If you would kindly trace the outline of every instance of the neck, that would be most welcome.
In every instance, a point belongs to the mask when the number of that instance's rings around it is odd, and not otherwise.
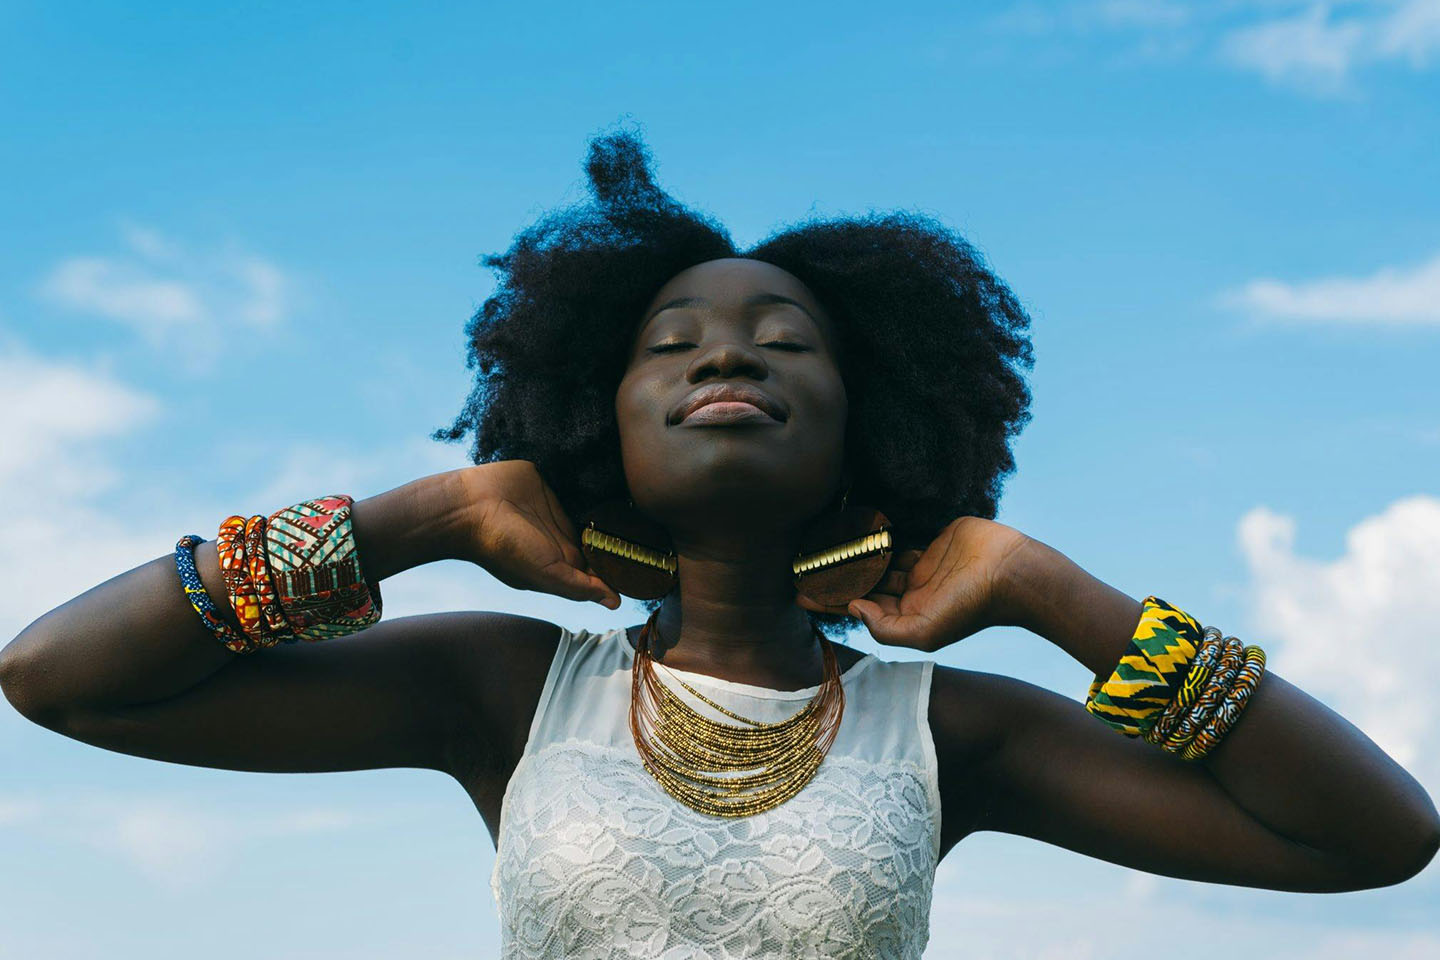
[[[656,616],[652,656],[664,665],[740,682],[780,689],[797,689],[820,682],[824,662],[806,611],[796,604],[791,566],[794,556],[793,543],[773,536],[717,544],[676,541],[678,586],[665,599]]]

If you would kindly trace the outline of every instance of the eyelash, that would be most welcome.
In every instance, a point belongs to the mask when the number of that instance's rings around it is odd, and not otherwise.
[[[784,349],[793,352],[802,352],[810,349],[807,345],[786,341],[770,341],[759,345],[763,346],[771,346]],[[668,353],[675,349],[695,346],[688,342],[672,342],[657,345],[649,348],[649,352],[656,353]]]

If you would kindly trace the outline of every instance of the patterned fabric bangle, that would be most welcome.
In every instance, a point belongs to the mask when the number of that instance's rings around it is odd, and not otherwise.
[[[1159,744],[1170,735],[1178,721],[1192,706],[1207,686],[1213,675],[1225,646],[1224,639],[1218,627],[1204,627],[1204,640],[1190,668],[1180,689],[1144,738],[1151,744]]]
[[[335,495],[307,500],[272,513],[267,520],[266,539],[271,572],[284,615],[299,639],[318,641],[357,632],[377,622],[381,618],[382,600],[378,584],[368,584],[363,576],[351,523],[352,497]]]
[[[267,519],[265,515],[254,515],[247,521],[244,533],[246,563],[250,579],[260,606],[265,635],[265,644],[270,645],[280,642],[293,643],[297,640],[280,604],[269,567],[266,540]]]
[[[1222,740],[1240,716],[1263,675],[1266,661],[1263,649],[1258,646],[1253,645],[1244,647],[1244,663],[1229,691],[1218,707],[1208,723],[1200,729],[1181,754],[1182,760],[1193,761],[1202,759]]]
[[[224,621],[210,597],[198,573],[193,554],[194,546],[206,541],[198,535],[190,534],[181,537],[177,542],[175,550],[176,567],[187,599],[206,627],[231,651],[238,654],[250,653],[254,650],[247,638]]]
[[[229,602],[242,631],[251,644],[256,647],[268,646],[263,631],[260,604],[250,577],[246,554],[244,535],[246,520],[245,516],[231,515],[221,522],[216,540],[217,555]]]
[[[1203,639],[1202,627],[1187,614],[1151,594],[1143,601],[1141,618],[1113,673],[1105,680],[1096,679],[1092,684],[1085,706],[1088,711],[1114,729],[1129,737],[1140,737],[1148,733],[1181,688]]]
[[[1244,661],[1243,642],[1234,636],[1226,638],[1221,660],[1206,688],[1189,711],[1181,717],[1174,731],[1161,742],[1161,748],[1178,754],[1189,743],[1214,712],[1216,706],[1229,690]]]

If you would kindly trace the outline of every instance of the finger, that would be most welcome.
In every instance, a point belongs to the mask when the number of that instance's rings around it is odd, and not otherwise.
[[[619,593],[597,574],[592,572],[587,569],[578,571],[581,575],[593,588],[593,595],[588,598],[594,600],[611,609],[618,609],[622,601]]]
[[[597,595],[593,599],[610,609],[618,609],[621,603],[621,596],[601,578],[593,574],[587,574],[589,579],[595,586]]]
[[[869,596],[852,601],[850,605],[854,615],[860,618],[871,636],[879,642],[892,645],[907,645],[905,625],[914,619],[900,614],[898,604],[891,598],[880,596]]]
[[[580,601],[595,600],[612,609],[619,608],[619,596],[596,575],[581,570],[562,561],[557,560],[543,567],[542,571],[550,580],[553,592],[565,598]]]
[[[863,605],[874,613],[878,619],[891,619],[901,616],[899,597],[873,592],[852,602]]]
[[[856,598],[848,604],[848,614],[859,618],[870,633],[878,638],[878,626],[882,615],[878,607],[874,602]]]

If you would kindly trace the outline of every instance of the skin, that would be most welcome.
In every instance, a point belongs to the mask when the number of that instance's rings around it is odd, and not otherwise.
[[[442,770],[459,781],[497,837],[501,798],[520,756],[560,628],[543,620],[498,612],[447,613],[387,620],[339,642],[284,645],[254,656],[231,655],[199,623],[175,585],[173,558],[167,554],[98,586],[36,620],[0,654],[0,686],[23,715],[75,739],[138,756],[228,769],[305,773],[401,766]],[[1420,784],[1353,725],[1269,669],[1237,725],[1205,759],[1194,764],[1102,725],[1075,700],[1012,677],[936,666],[927,715],[939,766],[943,855],[972,831],[991,830],[1028,836],[1137,869],[1197,880],[1289,890],[1337,891],[1395,884],[1422,870],[1440,845],[1440,817]],[[625,473],[634,503],[669,528],[678,557],[677,586],[660,607],[659,627],[667,665],[760,686],[793,690],[819,683],[822,660],[788,570],[801,528],[832,503],[844,480],[846,402],[839,331],[803,282],[758,260],[726,259],[698,265],[669,280],[638,319],[629,364],[614,399]],[[1141,602],[1098,580],[1058,551],[1006,525],[973,516],[952,521],[925,550],[898,554],[876,590],[846,606],[878,642],[935,652],[991,625],[1018,625],[1055,644],[1103,679],[1113,669],[1140,618]],[[507,460],[423,479],[354,504],[354,530],[367,577],[376,581],[432,559],[474,560],[507,585],[618,607],[619,596],[585,568],[575,529],[532,464]],[[743,381],[764,390],[789,413],[784,422],[704,427],[671,423],[666,415],[695,388],[719,379]],[[212,597],[225,595],[212,543],[196,548],[197,567]],[[839,647],[842,671],[861,654]]]

